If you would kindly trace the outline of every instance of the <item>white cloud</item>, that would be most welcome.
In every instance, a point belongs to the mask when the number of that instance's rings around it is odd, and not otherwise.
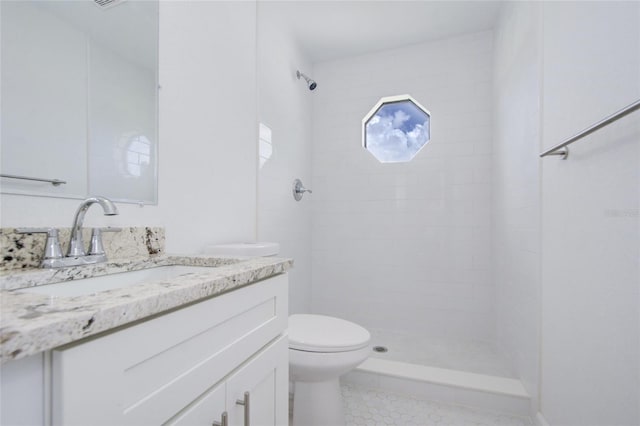
[[[426,142],[429,138],[427,131],[428,123],[426,122],[422,124],[416,124],[413,130],[407,133],[408,142],[408,146],[413,149],[417,152]]]
[[[393,122],[393,127],[396,128],[401,128],[405,122],[409,120],[410,116],[403,111],[401,110],[397,110],[394,115]]]
[[[397,110],[393,116],[377,114],[368,121],[366,127],[366,139],[367,149],[375,155],[381,162],[394,162],[409,161],[428,140],[428,127],[426,122],[421,124],[416,124],[412,130],[405,132],[400,129],[411,117],[403,111]]]

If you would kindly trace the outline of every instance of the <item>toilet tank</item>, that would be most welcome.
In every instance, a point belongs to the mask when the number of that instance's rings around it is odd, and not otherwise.
[[[204,250],[205,255],[221,257],[261,257],[274,256],[279,253],[279,244],[272,242],[257,242],[253,243],[237,243],[223,244],[207,246]]]

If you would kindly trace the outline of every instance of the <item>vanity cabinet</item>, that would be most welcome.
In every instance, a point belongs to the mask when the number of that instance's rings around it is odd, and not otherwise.
[[[286,425],[288,421],[288,347],[286,331],[288,317],[287,294],[287,275],[282,274],[98,337],[52,350],[51,358],[51,417],[53,425],[211,425],[222,420],[222,413],[226,412],[228,426]]]
[[[280,373],[288,369],[287,360],[288,346],[286,337],[281,337],[275,341],[231,375],[226,381],[215,386],[174,419],[165,424],[175,426],[190,426],[197,425],[210,426],[216,421],[221,425],[225,424],[222,415],[227,415],[226,425],[286,425],[288,413],[284,404],[279,406],[274,397],[274,389],[282,391],[279,395],[280,398],[288,399],[287,384],[287,375]],[[282,409],[282,413],[277,413],[277,409]]]

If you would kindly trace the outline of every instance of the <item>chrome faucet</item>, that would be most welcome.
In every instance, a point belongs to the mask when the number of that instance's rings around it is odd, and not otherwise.
[[[78,208],[75,214],[71,230],[71,235],[66,257],[75,257],[86,256],[86,252],[82,234],[82,229],[85,215],[90,206],[97,203],[102,207],[105,215],[109,216],[118,215],[118,210],[111,200],[100,196],[96,196],[85,199]]]
[[[122,230],[119,228],[93,228],[91,240],[90,249],[87,254],[83,240],[82,229],[85,215],[90,206],[96,203],[100,204],[103,209],[105,215],[118,215],[118,210],[112,201],[104,197],[96,196],[85,199],[80,205],[75,213],[67,254],[63,258],[58,235],[58,230],[54,228],[18,228],[15,232],[28,234],[39,233],[47,233],[47,240],[45,246],[45,252],[41,264],[41,268],[57,268],[98,263],[103,262],[107,260],[102,244],[101,238],[102,232],[116,232]]]

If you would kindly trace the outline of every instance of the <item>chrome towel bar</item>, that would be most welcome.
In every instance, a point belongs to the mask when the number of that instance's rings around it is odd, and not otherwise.
[[[567,146],[580,139],[610,124],[640,108],[640,99],[625,107],[602,120],[585,129],[561,143],[541,153],[539,156],[544,157],[550,155],[562,155],[565,160],[568,156],[569,152]]]
[[[4,174],[0,174],[0,177],[3,178],[17,179],[35,181],[46,182],[50,183],[55,186],[58,186],[62,184],[66,184],[67,182],[62,180],[56,179],[47,179],[30,177],[14,175]]]

